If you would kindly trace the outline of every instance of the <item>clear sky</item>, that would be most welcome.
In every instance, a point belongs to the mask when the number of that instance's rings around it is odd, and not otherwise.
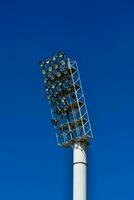
[[[123,200],[134,199],[134,108],[134,2],[131,0],[110,0],[66,1],[52,1],[40,0],[36,1],[14,0],[1,0],[0,3],[0,200],[67,200],[72,199],[72,150],[57,147],[53,128],[49,121],[51,117],[47,101],[44,95],[42,77],[38,65],[38,61],[42,58],[46,57],[58,50],[63,50],[72,58],[78,61],[81,76],[93,130],[94,138],[88,151],[89,166],[88,177],[88,191],[90,200]]]

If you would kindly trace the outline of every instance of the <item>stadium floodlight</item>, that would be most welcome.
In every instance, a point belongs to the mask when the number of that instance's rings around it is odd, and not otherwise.
[[[77,62],[72,60],[65,55],[64,52],[59,52],[51,57],[51,58],[41,61],[40,65],[43,76],[45,87],[46,94],[50,105],[52,116],[52,123],[56,131],[57,145],[65,147],[72,147],[74,151],[74,162],[73,195],[73,200],[86,200],[87,191],[86,190],[86,167],[87,163],[86,158],[86,150],[91,138],[93,137],[85,100],[81,83]]]

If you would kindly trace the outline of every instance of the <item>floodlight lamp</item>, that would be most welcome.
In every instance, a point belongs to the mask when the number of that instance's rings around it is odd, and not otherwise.
[[[43,82],[46,84],[47,82],[44,78]]]
[[[66,75],[69,73],[65,70],[63,73]]]
[[[52,60],[55,61],[57,58],[57,56],[52,56]]]
[[[51,96],[49,95],[47,95],[48,100],[52,99],[51,98]]]
[[[46,70],[42,70],[42,74],[45,75],[46,74]]]
[[[58,78],[61,77],[61,73],[59,72],[57,72],[57,76]]]
[[[54,67],[56,69],[60,68],[59,67],[58,64],[55,64]]]
[[[49,89],[47,88],[45,90],[48,94]]]
[[[63,84],[60,82],[57,84],[60,86]]]
[[[54,81],[55,77],[53,76],[50,77],[51,81]]]
[[[51,72],[52,72],[53,68],[50,66],[49,68],[48,66],[48,71]]]
[[[60,101],[63,103],[65,103],[65,99],[64,98]]]
[[[43,62],[45,61],[41,61],[39,64],[40,67],[43,67],[45,63]]]
[[[55,85],[51,85],[53,86],[50,88],[55,89]]]
[[[64,53],[63,52],[59,52],[58,55],[59,59],[60,58],[64,57]]]
[[[49,64],[50,63],[50,59],[46,59],[45,62],[45,64]]]
[[[61,60],[61,65],[65,65],[65,63],[66,65],[65,60]]]
[[[64,107],[63,110],[65,112],[67,112],[68,108],[67,110],[67,107]]]

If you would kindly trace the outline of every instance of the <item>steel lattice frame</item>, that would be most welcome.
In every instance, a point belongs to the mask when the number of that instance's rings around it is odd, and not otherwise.
[[[72,146],[76,142],[83,142],[88,143],[89,139],[93,137],[91,127],[84,95],[78,68],[77,62],[72,60],[66,56],[63,52],[60,52],[46,60],[41,61],[40,65],[43,76],[45,87],[46,92],[50,106],[51,110],[52,118],[52,123],[57,130],[56,135],[58,145],[66,147]]]

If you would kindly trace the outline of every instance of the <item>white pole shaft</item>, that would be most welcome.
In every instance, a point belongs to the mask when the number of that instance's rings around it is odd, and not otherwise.
[[[73,148],[73,200],[87,200],[87,167],[86,150],[86,145],[83,145],[79,143],[76,143]]]

